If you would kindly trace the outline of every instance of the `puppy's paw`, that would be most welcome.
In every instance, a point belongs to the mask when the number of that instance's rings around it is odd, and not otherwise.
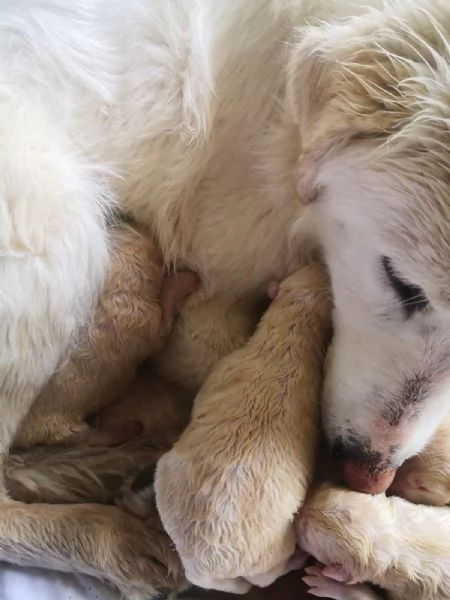
[[[70,441],[74,445],[83,445],[95,447],[98,446],[106,446],[111,447],[121,445],[139,436],[143,430],[143,425],[138,421],[134,420],[125,422],[120,426],[109,429],[102,429],[85,425],[80,430]]]
[[[316,565],[304,569],[307,575],[303,577],[303,581],[307,584],[309,588],[308,593],[313,596],[338,600],[349,600],[353,597],[348,594],[349,591],[347,586],[343,583],[330,578],[324,575],[323,572],[324,567],[320,565]]]
[[[278,295],[280,289],[280,285],[279,283],[275,281],[271,281],[268,286],[267,290],[267,294],[270,300],[273,301]]]
[[[308,593],[313,596],[335,600],[378,600],[377,594],[368,586],[364,584],[356,584],[346,583],[345,580],[351,580],[349,574],[344,567],[336,566],[324,566],[319,564],[305,568],[306,575],[302,579],[309,587]]]
[[[344,567],[340,565],[334,565],[332,566],[324,566],[322,569],[322,574],[326,577],[333,580],[341,583],[348,584],[356,583],[353,577],[348,570]]]

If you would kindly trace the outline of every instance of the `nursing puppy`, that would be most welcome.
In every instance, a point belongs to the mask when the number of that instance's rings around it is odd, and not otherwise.
[[[450,595],[450,558],[448,552],[448,533],[450,529],[450,512],[447,508],[418,506],[396,497],[366,495],[326,485],[313,492],[306,502],[297,522],[298,539],[302,548],[314,556],[322,565],[307,569],[306,583],[311,586],[310,593],[316,596],[340,600],[374,600],[380,597],[362,582],[370,582],[386,590],[390,600],[446,600]]]
[[[222,360],[213,370],[195,400],[191,422],[171,451],[158,461],[155,479],[156,501],[163,524],[172,539],[181,558],[189,581],[202,587],[244,594],[253,584],[265,586],[290,569],[300,565],[292,557],[295,549],[294,514],[303,501],[312,477],[319,430],[319,398],[323,358],[330,330],[331,300],[325,268],[318,263],[306,267],[286,279],[278,290],[271,285],[270,294],[276,297],[259,324],[256,332],[245,346]]]
[[[75,347],[68,361],[55,373],[36,400],[14,441],[15,446],[31,446],[39,444],[104,444],[124,442],[142,429],[142,424],[130,408],[128,415],[122,411],[120,420],[111,423],[112,414],[103,431],[89,427],[85,420],[88,415],[98,411],[123,395],[132,382],[143,361],[160,350],[171,332],[176,311],[183,297],[193,291],[199,282],[192,272],[182,272],[165,278],[161,252],[149,235],[125,224],[111,228],[111,265],[109,275],[98,301],[92,322],[88,323],[78,335]]]

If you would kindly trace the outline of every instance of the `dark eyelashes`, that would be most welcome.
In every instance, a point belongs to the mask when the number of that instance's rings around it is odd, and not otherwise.
[[[421,287],[407,282],[400,278],[398,274],[395,270],[389,257],[383,256],[382,259],[382,266],[390,285],[401,302],[407,318],[410,318],[415,313],[425,310],[429,305],[429,301]]]

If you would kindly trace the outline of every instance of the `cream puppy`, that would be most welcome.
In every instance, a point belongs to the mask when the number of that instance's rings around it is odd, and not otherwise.
[[[418,506],[396,497],[365,495],[326,484],[310,495],[297,521],[298,540],[302,548],[323,564],[307,569],[306,583],[311,586],[310,593],[315,596],[341,600],[370,600],[380,597],[365,582],[370,582],[386,590],[391,600],[447,600],[450,596],[450,557],[448,553],[448,543],[450,528],[450,512],[447,508]]]
[[[300,563],[300,556],[292,558],[295,548],[294,514],[303,501],[312,477],[319,430],[319,398],[323,358],[330,330],[331,299],[327,274],[319,263],[306,267],[286,279],[280,286],[270,286],[269,295],[275,298],[247,345],[222,360],[213,371],[196,397],[191,423],[171,451],[159,460],[155,478],[156,499],[163,525],[173,540],[182,560],[189,580],[202,587],[244,594],[252,584],[264,586]]]
[[[450,417],[446,417],[442,423],[431,441],[420,454],[409,459],[403,464],[397,472],[393,483],[388,490],[389,494],[394,494],[415,503],[436,506],[443,506],[450,503]]]

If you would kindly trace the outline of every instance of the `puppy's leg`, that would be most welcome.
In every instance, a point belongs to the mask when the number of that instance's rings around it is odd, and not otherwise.
[[[342,581],[326,575],[326,567],[318,565],[305,568],[306,575],[302,580],[311,588],[307,591],[312,596],[332,599],[335,600],[380,600],[380,596],[375,592],[366,584],[347,584]]]
[[[9,494],[15,500],[30,503],[48,503],[52,504],[97,502],[104,504],[112,504],[123,492],[124,482],[130,478],[134,479],[146,465],[152,470],[163,451],[140,440],[136,440],[129,444],[117,448],[89,447],[64,447],[56,449],[48,446],[37,447],[8,456],[6,472],[6,483]],[[130,511],[143,517],[148,515],[153,506],[150,502],[146,507],[145,516],[136,511]],[[139,494],[129,494],[133,506],[138,503]]]
[[[5,94],[0,107],[0,174],[0,312],[1,316],[0,337],[0,461],[7,452],[20,425],[40,391],[66,355],[78,325],[89,318],[97,294],[103,283],[108,263],[108,256],[103,215],[107,192],[97,176],[70,156],[66,143],[34,105],[25,107]],[[4,484],[0,480],[0,495],[4,495]]]
[[[0,504],[0,560],[13,564],[88,574],[115,586],[127,597],[140,598],[147,600],[162,591],[176,588],[183,578],[178,556],[171,548],[171,543],[158,521],[157,516],[145,523],[115,507],[92,505],[55,506],[47,505],[22,505],[18,503]]]

